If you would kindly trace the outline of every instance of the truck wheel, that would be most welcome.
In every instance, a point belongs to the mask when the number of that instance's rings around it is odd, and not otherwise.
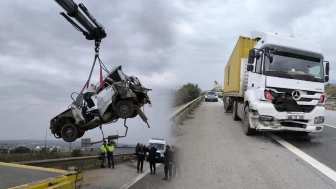
[[[243,124],[243,128],[245,135],[252,135],[254,131],[250,126],[249,117],[248,118],[249,114],[249,108],[247,105],[244,110],[244,115]]]
[[[237,108],[238,104],[235,100],[233,103],[233,109],[232,116],[234,121],[235,119],[235,121],[239,120],[239,118],[237,114]]]
[[[117,102],[115,106],[115,111],[118,117],[124,119],[129,118],[133,115],[134,111],[134,107],[132,103],[128,101],[124,100],[120,100],[122,101]]]
[[[228,111],[228,101],[226,96],[224,96],[223,99],[224,106],[224,110]]]
[[[67,123],[69,124],[65,124],[62,128],[61,133],[61,137],[62,137],[64,141],[68,142],[72,142],[76,140],[77,139],[79,135],[79,131],[75,124],[71,123]]]

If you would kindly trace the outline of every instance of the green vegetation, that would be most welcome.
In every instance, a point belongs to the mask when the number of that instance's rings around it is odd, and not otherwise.
[[[336,97],[336,85],[334,84],[329,84],[325,85],[325,91],[328,96],[328,98],[330,98],[335,99]]]
[[[195,84],[189,83],[183,85],[177,89],[173,91],[174,100],[173,103],[173,107],[175,107],[183,105],[199,97],[201,93],[202,90],[199,88],[198,84]]]

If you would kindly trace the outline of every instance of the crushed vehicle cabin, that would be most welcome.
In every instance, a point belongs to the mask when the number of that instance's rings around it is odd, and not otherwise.
[[[95,55],[92,67],[87,81],[80,93],[76,93],[77,97],[73,99],[74,92],[71,96],[73,101],[66,110],[50,120],[50,129],[56,138],[61,138],[67,142],[72,142],[84,135],[86,131],[99,127],[102,130],[102,125],[106,124],[115,123],[119,118],[124,119],[124,125],[126,128],[125,136],[113,135],[106,138],[110,139],[115,139],[127,136],[128,127],[126,125],[126,119],[135,117],[139,115],[145,123],[149,126],[147,117],[141,109],[145,104],[152,105],[147,93],[152,89],[144,88],[138,78],[134,76],[128,76],[122,72],[122,66],[119,66],[109,71],[102,62],[99,57],[99,47],[102,39],[107,36],[104,27],[96,21],[85,6],[81,3],[78,5],[71,0],[55,0],[67,13],[61,12],[60,14],[79,31],[82,32],[86,39],[95,41]],[[89,83],[97,60],[100,65],[100,82],[95,85]],[[72,20],[70,17],[74,18],[86,29],[84,29]],[[102,70],[108,73],[103,78]],[[85,14],[91,21],[91,22],[83,15]],[[103,137],[103,141],[105,140],[103,131],[102,131]],[[79,12],[79,7],[84,13]],[[88,89],[84,91],[85,87]]]
[[[139,80],[139,79],[134,76],[129,77],[122,72],[121,65],[111,71],[104,79],[104,85],[97,84],[97,85],[90,88],[84,93],[77,94],[76,100],[72,96],[73,102],[68,109],[50,120],[50,129],[56,138],[63,138],[64,141],[69,142],[75,141],[77,138],[81,138],[86,131],[96,128],[103,124],[107,124],[116,122],[120,118],[124,119],[136,117],[138,114],[142,119],[142,120],[148,124],[146,116],[141,109],[146,104],[152,104],[147,94],[151,89],[144,88]],[[96,105],[92,99],[92,96],[98,100]],[[98,108],[93,108],[97,105]]]

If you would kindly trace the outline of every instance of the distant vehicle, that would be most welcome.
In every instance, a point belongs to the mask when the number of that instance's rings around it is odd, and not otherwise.
[[[232,111],[233,120],[242,120],[244,133],[250,135],[257,131],[286,131],[299,132],[302,134],[307,134],[311,132],[321,132],[323,129],[323,125],[325,117],[325,99],[324,92],[325,84],[329,79],[329,62],[324,60],[323,54],[321,48],[318,44],[291,36],[277,33],[253,31],[250,37],[246,37],[240,36],[229,60],[225,67],[223,101],[225,111]]]
[[[212,91],[208,91],[205,96],[205,101],[213,101],[218,102],[218,94],[217,96],[216,92]]]
[[[215,82],[215,86],[211,91],[215,92],[216,93],[218,97],[222,98],[223,91],[222,86],[217,83],[217,81],[213,81]]]
[[[167,143],[164,139],[153,138],[149,140],[147,148],[148,147],[149,147],[153,144],[154,146],[157,150],[156,162],[163,163],[164,163],[164,158],[165,160],[164,153],[165,149],[168,144]],[[148,151],[146,154],[146,159],[148,162]]]

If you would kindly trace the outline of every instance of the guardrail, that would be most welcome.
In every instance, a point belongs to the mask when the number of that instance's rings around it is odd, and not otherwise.
[[[84,157],[64,158],[57,159],[39,160],[35,161],[13,162],[19,164],[35,166],[42,167],[54,168],[67,170],[69,167],[73,166],[81,170],[96,168],[100,167],[101,163],[99,156],[88,156]],[[204,97],[202,96],[188,103],[172,113],[168,116],[168,121],[173,121],[177,124],[183,124],[183,121],[191,111],[195,109],[202,101]],[[125,161],[135,159],[136,157],[135,153],[130,153],[126,154],[118,154],[114,155],[114,159],[115,163],[122,161]]]
[[[169,116],[168,120],[170,121],[174,121],[176,125],[177,124],[183,125],[183,121],[191,112],[194,109],[201,103],[204,97],[205,96],[201,96],[194,100],[181,107],[181,108],[175,111],[170,115]]]
[[[101,156],[87,156],[83,157],[65,158],[55,159],[41,160],[33,161],[15,162],[15,164],[20,164],[25,165],[36,166],[40,167],[53,168],[67,170],[69,169],[69,167],[73,166],[80,170],[84,170],[88,169],[97,168],[101,166],[101,160],[98,158]],[[128,153],[126,154],[118,154],[114,155],[114,159],[115,163],[131,160],[136,158],[136,157],[135,153]],[[107,163],[106,159],[105,158],[105,163]]]
[[[336,104],[325,104],[325,109],[327,110],[336,111]]]

